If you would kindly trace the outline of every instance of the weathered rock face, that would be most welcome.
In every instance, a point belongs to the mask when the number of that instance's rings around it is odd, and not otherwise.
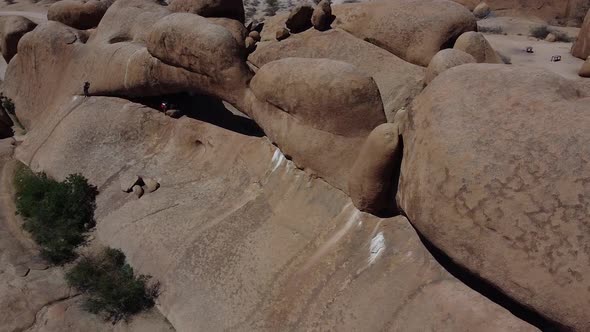
[[[321,32],[312,29],[299,34],[291,36],[287,41],[259,43],[256,51],[248,57],[249,61],[259,67],[271,61],[277,60],[288,57],[317,58],[327,58],[347,62],[352,64],[375,80],[380,92],[386,116],[389,122],[393,121],[394,114],[399,109],[408,105],[415,96],[419,94],[423,87],[424,69],[418,66],[409,63],[376,46],[361,40],[344,31],[337,29]],[[269,34],[263,29],[263,36]]]
[[[475,58],[471,55],[460,50],[454,49],[446,49],[438,52],[432,59],[426,71],[425,83],[428,84],[437,76],[441,73],[446,70],[463,64],[472,63],[476,62]]]
[[[379,215],[394,213],[391,202],[394,200],[394,177],[399,174],[399,166],[398,162],[401,162],[401,147],[399,136],[398,125],[394,123],[387,123],[376,127],[366,139],[352,168],[348,183],[349,189],[349,194],[353,203],[359,210]]]
[[[190,118],[175,120],[140,105],[115,98],[94,97],[86,99],[75,111],[64,117],[57,113],[45,124],[54,131],[30,136],[18,149],[19,156],[34,155],[31,164],[58,178],[80,171],[101,189],[97,204],[97,237],[106,244],[123,249],[134,268],[163,282],[158,306],[177,330],[312,330],[369,330],[420,331],[426,328],[441,331],[530,331],[534,329],[459,282],[438,265],[424,248],[407,220],[401,217],[382,219],[360,212],[352,207],[347,196],[326,183],[299,170],[264,138],[247,136]],[[159,179],[160,188],[138,200],[121,190],[118,178],[137,173]]]
[[[444,0],[393,0],[384,2],[370,2],[332,6],[336,17],[333,26],[342,28],[359,38],[363,39],[383,48],[401,58],[412,63],[423,66],[427,66],[433,56],[441,49],[451,47],[458,36],[467,31],[475,31],[477,27],[476,19],[469,11],[462,6],[453,2]]]
[[[245,14],[242,0],[170,0],[169,9],[175,12],[186,12],[200,15],[206,17],[223,17],[233,19],[243,23],[245,19]]]
[[[386,120],[378,88],[373,79],[350,64],[344,62],[326,59],[286,58],[265,64],[257,72],[250,84],[254,97],[250,106],[252,118],[263,128],[265,132],[281,149],[286,154],[292,157],[295,163],[316,171],[319,176],[339,188],[345,189],[349,171],[363,141],[374,128]]]
[[[153,27],[147,42],[147,49],[150,54],[167,64],[209,77],[218,84],[225,84],[229,85],[244,84],[242,77],[248,77],[247,72],[244,66],[236,65],[242,59],[243,49],[235,40],[230,31],[219,25],[209,23],[207,19],[196,15],[185,13],[174,13],[159,20]],[[237,78],[237,82],[233,82],[230,78]]]
[[[458,38],[454,45],[454,49],[462,51],[471,55],[479,63],[487,63],[498,64],[503,62],[482,33],[470,31],[463,34]]]
[[[546,71],[495,65],[469,64],[447,70],[429,85],[415,101],[409,113],[409,120],[402,134],[404,141],[404,156],[397,200],[412,222],[425,236],[454,260],[498,287],[513,298],[558,322],[577,331],[590,330],[588,317],[590,276],[590,225],[588,218],[590,188],[585,180],[590,171],[586,158],[590,153],[589,138],[590,114],[588,110],[590,95],[573,82]]]
[[[94,28],[97,26],[107,10],[111,6],[114,1],[112,0],[63,0],[52,4],[49,8],[47,14],[48,21],[49,20],[60,22],[68,26],[83,30]]]
[[[24,17],[20,16],[2,16],[0,19],[0,49],[4,58],[8,64],[15,54],[16,56],[18,43],[25,33],[32,31],[36,27],[35,23]]]
[[[251,75],[244,61],[244,50],[230,31],[200,16],[184,13],[171,13],[164,7],[154,2],[143,0],[121,0],[112,5],[88,42],[84,33],[54,22],[44,24],[25,36],[19,44],[20,55],[16,64],[8,66],[7,75],[18,78],[7,82],[6,90],[19,106],[16,112],[28,110],[19,116],[28,128],[32,123],[32,119],[43,121],[40,115],[49,105],[60,106],[73,95],[82,93],[82,83],[89,81],[91,94],[130,96],[150,96],[187,91],[192,91],[215,95],[233,104],[240,104]],[[25,98],[35,90],[40,98]],[[53,81],[49,85],[44,77],[50,77]],[[46,61],[47,57],[56,60]]]
[[[574,43],[573,47],[571,52],[573,56],[583,59],[586,59],[590,54],[590,10],[588,10],[581,29],[578,35],[578,37]]]
[[[38,249],[21,227],[22,220],[16,216],[14,201],[13,175],[17,162],[11,158],[14,147],[6,140],[0,140],[0,262],[2,269],[0,277],[0,331],[41,331],[45,332],[78,331],[100,332],[105,331],[119,332],[124,331],[148,332],[175,331],[156,310],[143,313],[133,318],[129,323],[122,321],[115,324],[106,321],[101,317],[82,310],[83,297],[71,290],[64,279],[62,267],[48,267],[38,261]]]

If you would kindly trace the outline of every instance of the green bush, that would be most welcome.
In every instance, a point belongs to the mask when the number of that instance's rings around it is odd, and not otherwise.
[[[85,242],[87,230],[94,226],[95,199],[98,193],[96,187],[89,184],[86,178],[78,174],[69,175],[62,183],[49,178],[43,173],[36,174],[26,167],[22,166],[17,169],[15,178],[17,212],[25,219],[24,228],[31,233],[34,239],[41,246],[41,253],[48,261],[58,264],[66,262],[76,257],[75,248]]]
[[[130,315],[152,307],[159,292],[159,283],[147,284],[151,276],[135,275],[132,267],[125,263],[125,256],[120,250],[108,248],[95,257],[83,257],[66,275],[66,279],[71,286],[85,293],[89,297],[85,300],[84,308],[90,312],[97,314],[102,313],[106,319],[115,322],[121,319],[128,319]]]

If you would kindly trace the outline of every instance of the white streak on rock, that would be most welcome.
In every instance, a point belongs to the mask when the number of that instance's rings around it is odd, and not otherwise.
[[[383,232],[379,232],[377,235],[372,238],[370,246],[368,262],[369,264],[373,264],[380,255],[381,253],[385,248],[385,238],[384,240]]]

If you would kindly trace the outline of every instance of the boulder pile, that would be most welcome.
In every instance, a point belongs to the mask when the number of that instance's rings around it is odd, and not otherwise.
[[[21,28],[16,43],[0,25],[3,54],[9,61],[3,92],[15,101],[17,116],[27,130],[26,139],[15,149],[15,156],[33,169],[57,178],[80,172],[98,187],[96,240],[123,250],[140,272],[157,277],[165,289],[158,301],[160,310],[177,330],[315,330],[482,331],[589,330],[590,252],[588,162],[590,88],[579,81],[569,80],[543,70],[504,65],[484,35],[478,32],[476,18],[466,7],[448,0],[397,0],[333,5],[327,0],[267,19],[263,27],[245,26],[242,0],[172,0],[168,6],[155,0],[120,0],[112,2],[59,2],[51,6],[51,20],[36,27]],[[479,1],[472,7],[479,18],[490,13]],[[166,108],[168,99],[182,101],[182,107]],[[584,52],[583,33],[573,49]],[[4,55],[7,45],[18,48]]]

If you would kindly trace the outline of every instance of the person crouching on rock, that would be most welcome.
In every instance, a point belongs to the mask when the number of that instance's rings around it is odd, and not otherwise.
[[[168,110],[168,103],[165,101],[161,103],[160,106],[161,111],[164,113]]]
[[[83,92],[85,97],[89,97],[90,96],[89,92],[90,84],[87,80],[84,84],[83,88]]]

